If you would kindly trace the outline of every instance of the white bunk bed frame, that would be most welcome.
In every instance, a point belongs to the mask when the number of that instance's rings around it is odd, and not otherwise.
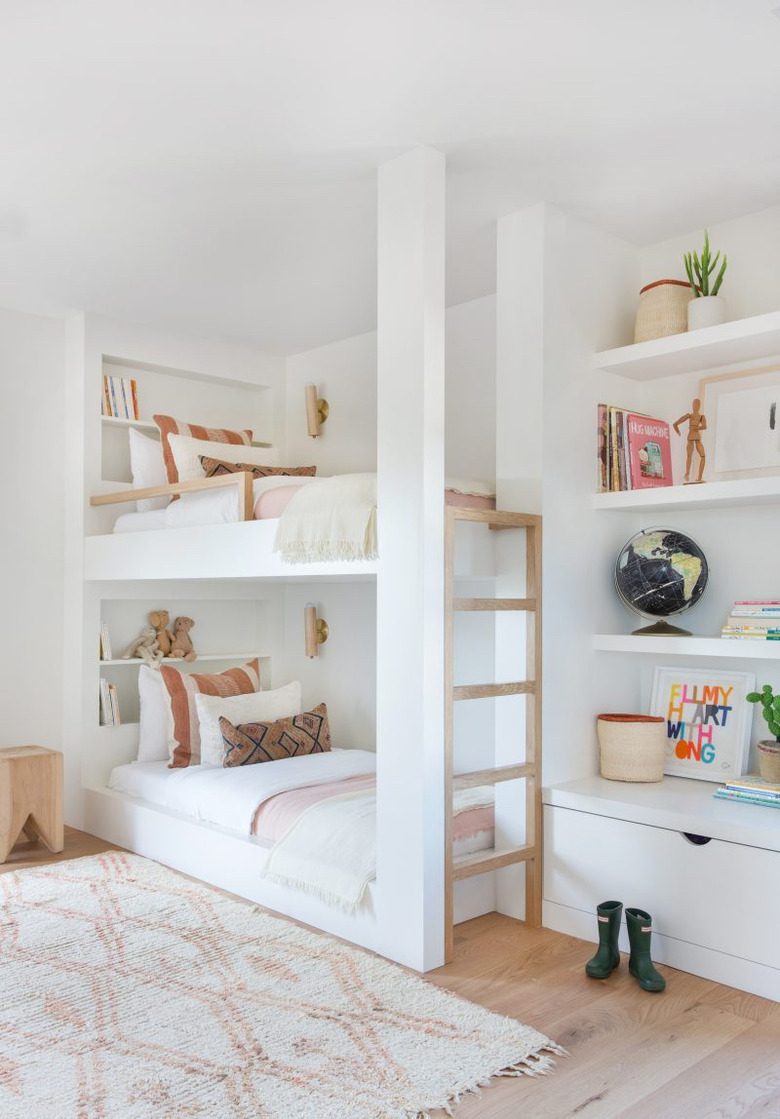
[[[65,690],[66,822],[424,972],[444,963],[451,922],[485,910],[484,894],[474,876],[456,884],[454,903],[449,889],[452,867],[445,855],[444,629],[444,156],[419,148],[379,168],[378,438],[377,455],[380,561],[284,565],[270,547],[276,522],[252,521],[249,475],[214,479],[212,485],[236,485],[242,519],[238,523],[119,534],[108,534],[104,506],[139,497],[104,481],[101,474],[100,385],[104,361],[204,380],[244,386],[261,399],[261,438],[283,446],[284,362],[233,347],[196,343],[84,315],[67,324],[69,457],[66,631],[69,635]],[[369,905],[356,916],[345,915],[306,895],[260,879],[268,849],[260,840],[235,835],[107,789],[109,769],[134,758],[134,731],[119,726],[109,740],[95,725],[95,635],[102,597],[118,587],[126,597],[148,598],[152,584],[172,580],[184,587],[197,580],[212,580],[215,588],[242,585],[371,581],[377,585],[377,877],[369,891]],[[513,877],[510,913],[523,913],[523,880]],[[538,875],[528,889],[531,920],[538,921]],[[531,813],[535,867],[538,872],[541,839],[535,812]],[[537,769],[527,769],[529,806],[538,800]],[[166,494],[205,487],[186,485],[160,487]],[[517,867],[494,871],[488,860],[490,873],[513,875]]]

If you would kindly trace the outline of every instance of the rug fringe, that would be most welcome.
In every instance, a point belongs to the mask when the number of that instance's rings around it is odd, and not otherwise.
[[[486,1078],[471,1083],[452,1092],[447,1099],[432,1105],[436,1110],[443,1110],[448,1117],[453,1115],[452,1108],[461,1102],[465,1096],[472,1094],[481,1094],[482,1088],[489,1087],[494,1079],[500,1077],[511,1077],[549,1075],[553,1070],[556,1063],[552,1056],[566,1057],[570,1054],[552,1041],[532,1051],[519,1060],[496,1071]],[[409,1111],[404,1113],[404,1119],[431,1119],[430,1109],[423,1111]]]

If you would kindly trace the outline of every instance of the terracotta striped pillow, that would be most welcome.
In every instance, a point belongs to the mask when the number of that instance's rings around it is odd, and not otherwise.
[[[255,658],[242,666],[230,669],[218,674],[187,673],[163,664],[160,669],[164,697],[169,714],[168,727],[169,768],[179,768],[200,764],[200,744],[199,725],[195,699],[196,694],[227,697],[260,691],[259,661]]]
[[[241,472],[249,472],[257,479],[274,476],[312,476],[316,475],[317,466],[301,467],[292,467],[257,465],[246,463],[233,463],[206,456],[200,454],[199,459],[207,478]]]
[[[260,763],[331,750],[331,742],[326,704],[322,703],[311,711],[270,722],[256,722],[235,726],[222,715],[219,720],[224,746],[223,767],[233,767]]]
[[[169,436],[178,434],[216,443],[251,446],[253,433],[249,428],[239,432],[223,429],[215,429],[179,421],[172,417],[158,414],[153,416],[153,420],[159,429],[164,463],[169,484],[179,481],[178,470],[169,443]],[[177,499],[178,495],[174,495],[173,501]]]

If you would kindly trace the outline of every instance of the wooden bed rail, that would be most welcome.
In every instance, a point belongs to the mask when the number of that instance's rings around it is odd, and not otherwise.
[[[229,486],[237,486],[238,504],[238,520],[243,521],[252,520],[254,514],[253,475],[245,470],[213,477],[137,489],[132,489],[90,497],[90,506],[100,506],[201,491]]]

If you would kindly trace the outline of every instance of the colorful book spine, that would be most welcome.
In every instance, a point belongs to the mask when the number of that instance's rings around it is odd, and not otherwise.
[[[714,794],[715,798],[733,802],[747,803],[769,807],[780,808],[780,800],[765,797],[758,795],[753,795],[733,793],[719,788]]]
[[[642,489],[669,486],[673,484],[671,459],[671,447],[670,428],[667,422],[638,414],[631,413],[626,416],[626,455],[630,480],[630,488],[637,490]]]
[[[117,388],[115,382],[115,378],[110,374],[108,378],[110,391],[111,413],[113,417],[118,418],[120,415],[117,399]]]
[[[102,379],[103,381],[103,388],[101,406],[102,414],[109,417],[112,415],[110,398],[107,375],[104,374]]]
[[[140,418],[138,405],[137,390],[137,382],[132,378],[130,382],[131,388],[133,411],[133,417],[136,421]]]
[[[598,492],[607,492],[609,488],[608,421],[608,407],[604,404],[599,404],[597,408],[597,480]]]

